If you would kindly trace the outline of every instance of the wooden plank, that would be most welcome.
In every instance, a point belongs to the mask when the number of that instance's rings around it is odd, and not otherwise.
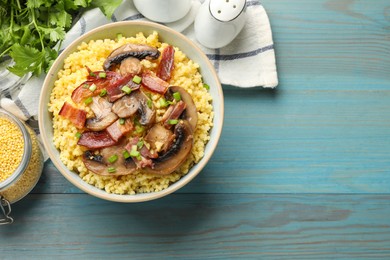
[[[273,26],[277,51],[280,77],[281,83],[277,91],[241,90],[225,87],[226,107],[226,116],[225,127],[220,145],[214,157],[204,172],[187,191],[246,192],[342,192],[389,192],[388,158],[389,148],[388,144],[389,100],[390,41],[388,41],[388,28],[381,25],[386,23],[388,16],[385,1],[376,1],[372,3],[359,2],[354,3],[330,1],[326,2],[314,1],[304,1],[299,5],[290,5],[285,1],[272,2],[264,1]],[[79,192],[71,186],[64,184],[62,177],[51,177],[52,167],[48,165],[46,177],[54,179],[50,186],[40,185],[44,192]]]
[[[266,0],[261,1],[268,13],[272,27],[276,51],[281,85],[291,89],[300,88],[339,89],[346,80],[352,83],[353,89],[357,87],[365,89],[365,84],[374,85],[377,81],[382,82],[386,80],[389,84],[390,77],[390,58],[389,23],[390,17],[388,1],[351,1],[347,0],[313,1],[307,0],[292,4],[289,0],[275,1]],[[376,86],[388,88],[388,84]],[[325,84],[311,84],[315,82]]]
[[[207,257],[229,259],[237,258],[274,259],[390,259],[390,195],[310,195],[218,194],[175,194],[159,200],[141,204],[121,204],[103,201],[83,194],[67,195],[31,195],[13,206],[15,222],[12,226],[2,226],[0,235],[1,259],[19,259],[27,256],[31,259],[57,258],[62,259],[120,258],[145,259],[159,258],[202,259]]]
[[[282,192],[307,193],[390,193],[390,91],[303,91],[281,89],[274,93],[255,89],[243,91],[232,87],[225,87],[226,107],[226,117],[222,136],[216,152],[205,169],[188,187],[178,192],[191,193],[195,192],[226,193],[278,193]],[[43,180],[34,192],[54,193],[79,192],[60,176],[51,163],[46,166]]]
[[[200,176],[186,188],[178,192],[251,193],[309,192],[314,193],[390,193],[390,70],[389,5],[387,1],[318,1],[302,0],[294,4],[287,0],[276,1],[264,0],[263,4],[269,15],[273,29],[280,83],[276,90],[240,89],[224,86],[226,114],[223,134],[215,155]],[[52,193],[81,192],[65,181],[49,162],[46,167],[43,178],[34,192]]]

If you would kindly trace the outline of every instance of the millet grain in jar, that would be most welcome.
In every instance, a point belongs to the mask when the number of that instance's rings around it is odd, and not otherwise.
[[[6,118],[0,118],[0,182],[1,182],[10,177],[15,170],[19,166],[23,156],[24,146],[23,136],[17,125],[12,122]]]
[[[37,138],[33,130],[7,112],[0,110],[0,197],[3,197],[11,203],[11,204],[19,200],[29,193],[34,187],[40,178],[43,166],[43,157],[39,147]]]

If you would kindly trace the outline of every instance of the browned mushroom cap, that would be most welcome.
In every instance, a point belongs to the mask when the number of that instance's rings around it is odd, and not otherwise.
[[[95,154],[90,151],[86,151],[83,157],[83,161],[88,170],[96,174],[104,176],[113,176],[126,175],[134,173],[137,169],[135,163],[131,160],[127,160],[123,157],[123,153],[124,149],[123,144],[104,148],[100,151],[100,154]],[[117,160],[111,163],[109,162],[108,158],[117,155]]]
[[[175,136],[171,130],[167,129],[161,124],[155,124],[148,132],[146,136],[144,138],[147,143],[150,144],[151,149],[156,152],[166,152],[171,145],[174,140]]]
[[[109,102],[105,99],[98,96],[96,96],[92,98],[93,101],[90,107],[96,116],[93,118],[87,119],[86,123],[86,127],[94,131],[100,131],[106,128],[114,122],[118,117],[116,114],[111,111],[112,103]]]
[[[147,167],[143,169],[145,173],[150,173],[164,175],[169,174],[176,170],[187,158],[192,148],[193,143],[193,139],[192,130],[190,124],[185,120],[180,120],[174,129],[175,139],[173,143],[165,153],[161,155],[157,158],[152,160],[154,164],[154,168]]]
[[[130,95],[126,95],[118,100],[113,104],[112,111],[117,115],[122,118],[126,118],[131,116],[137,112],[140,106],[140,102],[137,99],[137,95],[133,94],[136,92],[132,92]]]
[[[111,52],[112,53],[108,56],[103,65],[104,70],[110,70],[111,67],[115,64],[119,64],[125,59],[131,57],[137,58],[138,60],[147,59],[156,59],[160,56],[160,52],[156,48],[146,45],[138,44],[134,44],[128,43],[130,44],[125,44]]]
[[[192,131],[195,131],[198,118],[196,106],[191,96],[184,88],[177,86],[170,86],[167,92],[167,95],[173,95],[173,93],[178,92],[180,95],[181,99],[186,105],[185,111],[183,113],[181,117],[182,118],[188,121],[192,129]]]
[[[132,57],[131,57],[123,60],[120,64],[120,74],[123,76],[125,76],[129,74],[134,75],[139,74],[141,71],[142,67],[139,59]]]
[[[156,114],[153,103],[151,101],[142,91],[136,90],[116,101],[112,107],[112,111],[120,117],[122,118],[126,118],[131,116],[138,112],[140,116],[140,121],[139,119],[140,124],[144,125],[148,125],[153,124],[155,120]]]

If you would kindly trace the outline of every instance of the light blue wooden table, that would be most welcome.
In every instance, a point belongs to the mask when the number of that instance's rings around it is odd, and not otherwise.
[[[104,201],[85,194],[74,187],[60,175],[51,162],[46,163],[42,178],[31,194],[13,206],[14,225],[0,227],[0,259],[143,259],[200,259],[209,258],[232,259],[390,259],[390,1],[316,0],[263,0],[273,28],[280,83],[276,90],[251,89],[243,90],[224,85],[226,113],[224,130],[218,147],[209,164],[193,182],[183,189],[165,198],[142,204],[120,204]]]

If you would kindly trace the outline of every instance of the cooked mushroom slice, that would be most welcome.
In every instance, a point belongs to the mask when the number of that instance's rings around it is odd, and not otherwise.
[[[156,116],[156,112],[154,108],[153,102],[144,94],[140,91],[138,91],[139,100],[140,104],[141,104],[139,109],[140,117],[139,123],[144,126],[153,124],[155,121]]]
[[[181,117],[189,122],[193,131],[195,131],[198,118],[198,116],[196,106],[191,96],[184,88],[177,86],[172,86],[167,90],[167,95],[173,95],[175,92],[180,94],[180,99],[186,104],[186,108]]]
[[[160,52],[155,48],[147,45],[137,44],[133,44],[129,43],[122,46],[118,48],[111,52],[112,53],[108,56],[103,65],[104,70],[110,70],[113,65],[115,64],[119,64],[125,59],[132,57],[139,59],[139,60],[144,59],[156,59],[160,56]]]
[[[153,124],[155,120],[156,114],[153,103],[151,101],[142,91],[138,90],[130,93],[130,95],[127,95],[115,102],[112,108],[112,111],[122,118],[126,118],[131,116],[138,112],[140,116],[140,121],[139,119],[140,124],[144,125],[148,125]]]
[[[149,144],[150,144],[151,149],[159,153],[162,152],[166,152],[167,150],[171,145],[174,140],[175,136],[172,131],[167,129],[163,126],[160,124],[155,124],[148,132],[144,139]]]
[[[96,116],[93,118],[87,119],[86,123],[86,127],[94,131],[100,131],[106,128],[112,124],[118,117],[116,114],[111,111],[112,105],[113,104],[109,102],[105,99],[98,96],[96,96],[92,98],[93,101],[90,107]]]
[[[116,114],[121,118],[126,118],[131,116],[137,112],[140,106],[140,102],[138,102],[137,97],[137,95],[133,94],[136,92],[132,92],[130,95],[126,95],[120,99],[118,100],[113,104],[112,111]]]
[[[124,150],[123,145],[118,145],[116,146],[108,147],[101,150],[100,154],[95,154],[90,151],[86,151],[83,157],[83,161],[88,170],[96,174],[104,176],[111,176],[126,175],[134,173],[137,169],[135,163],[131,160],[126,160],[123,156],[123,152]]]
[[[175,136],[175,140],[166,152],[162,154],[157,158],[152,160],[154,164],[154,168],[147,167],[143,169],[146,173],[150,173],[164,175],[169,174],[176,170],[187,158],[192,148],[193,143],[193,139],[192,130],[190,124],[185,120],[180,120],[178,124],[175,127],[174,132]]]
[[[132,57],[131,57],[123,60],[120,65],[120,73],[122,76],[130,74],[135,75],[140,73],[142,68],[141,64],[139,59]]]

